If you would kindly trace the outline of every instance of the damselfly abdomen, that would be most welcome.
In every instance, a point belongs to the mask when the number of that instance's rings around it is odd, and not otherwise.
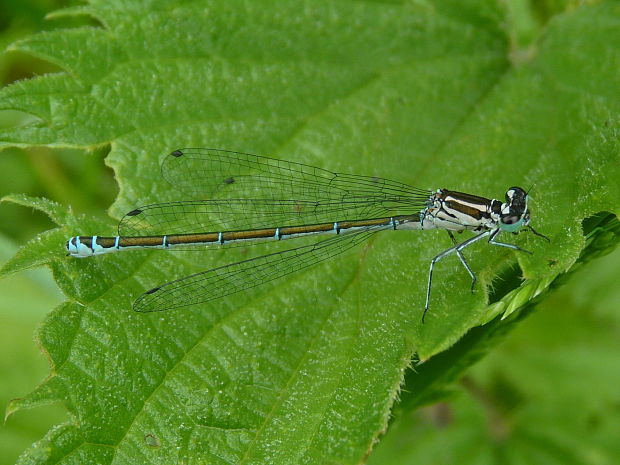
[[[383,178],[336,173],[312,166],[249,154],[213,149],[189,148],[172,151],[162,163],[162,175],[176,188],[206,200],[189,200],[147,205],[131,211],[119,222],[117,237],[77,236],[68,239],[66,246],[70,256],[83,257],[137,248],[178,249],[231,246],[317,235],[333,235],[314,243],[238,262],[190,275],[161,285],[146,292],[135,301],[134,310],[142,312],[159,311],[206,302],[248,289],[305,268],[349,250],[379,231],[405,229],[445,229],[455,244],[431,260],[423,318],[429,308],[434,264],[451,253],[457,255],[471,277],[473,288],[477,278],[462,253],[463,249],[484,238],[491,244],[529,253],[516,245],[497,241],[497,237],[502,231],[515,233],[525,228],[548,240],[531,228],[527,192],[518,186],[507,189],[504,202],[445,189],[425,190]],[[452,233],[467,230],[478,233],[458,245]]]

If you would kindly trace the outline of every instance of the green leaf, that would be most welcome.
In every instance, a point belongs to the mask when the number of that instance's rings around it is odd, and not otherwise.
[[[24,264],[35,264],[35,254],[53,253],[52,270],[69,302],[53,311],[39,335],[54,364],[51,378],[13,408],[36,405],[46,399],[62,399],[76,423],[55,430],[23,456],[32,463],[112,463],[360,463],[387,425],[390,411],[414,351],[423,361],[449,347],[487,315],[487,291],[494,287],[492,315],[525,307],[577,261],[586,246],[581,221],[602,211],[617,213],[620,200],[619,113],[620,9],[614,1],[563,12],[548,24],[528,62],[513,63],[511,45],[505,34],[506,11],[484,0],[404,4],[400,2],[260,2],[90,1],[89,5],[63,14],[91,14],[102,26],[47,32],[18,42],[11,47],[51,61],[67,71],[20,82],[0,91],[0,108],[28,112],[41,119],[35,124],[0,131],[1,145],[112,146],[107,161],[116,173],[121,192],[110,213],[117,218],[137,205],[179,199],[180,193],[159,178],[159,163],[169,150],[190,146],[218,147],[280,157],[340,171],[392,178],[425,188],[443,187],[499,198],[513,184],[532,189],[533,226],[553,239],[550,245],[531,234],[506,239],[534,252],[532,256],[478,244],[465,252],[480,281],[472,294],[468,276],[454,257],[437,265],[430,314],[421,325],[429,260],[451,244],[442,231],[384,233],[355,253],[274,284],[198,308],[148,315],[131,313],[131,302],[146,289],[190,273],[241,259],[254,250],[235,249],[207,254],[136,252],[80,260],[67,257],[63,241],[46,236],[46,253],[28,244]],[[58,213],[56,217],[66,235],[114,235],[114,225]],[[457,371],[443,364],[427,397],[437,398]],[[461,369],[474,359],[477,344],[465,348]],[[488,328],[511,329],[495,319]],[[501,293],[497,275],[510,283]]]
[[[62,300],[50,274],[47,270],[38,269],[25,272],[0,281],[0,380],[0,411],[4,411],[8,400],[29,392],[49,371],[49,361],[42,357],[38,347],[33,344],[32,335],[41,318],[48,309]],[[32,412],[23,412],[5,421],[0,429],[0,463],[14,463],[19,454],[35,440],[41,437],[54,422],[66,420],[66,415],[59,406],[51,406]],[[16,245],[0,234],[0,263],[15,252]]]
[[[508,339],[467,375],[450,404],[443,403],[411,413],[401,408],[413,400],[420,389],[412,389],[404,399],[389,434],[372,455],[368,463],[386,465],[407,463],[476,465],[501,462],[508,465],[522,463],[547,465],[553,463],[567,465],[588,463],[617,464],[620,453],[617,437],[620,422],[614,406],[618,405],[618,384],[620,380],[620,366],[617,362],[620,345],[617,335],[620,324],[617,309],[620,302],[620,289],[616,283],[620,268],[620,249],[588,266],[583,273],[573,274],[568,284],[542,303],[538,312],[520,324]],[[423,370],[419,370],[411,387],[423,380]],[[458,363],[458,352],[450,348],[452,356],[447,358]],[[620,223],[616,221],[616,233],[620,233]]]
[[[19,250],[15,255],[0,267],[0,277],[37,266],[51,264],[58,260],[58,244],[66,241],[67,229],[57,228],[41,234]],[[74,228],[80,225],[80,218],[74,217],[71,211],[52,201],[41,198],[36,198],[21,194],[14,194],[3,197],[0,201],[13,203],[36,209],[48,215],[53,222]]]

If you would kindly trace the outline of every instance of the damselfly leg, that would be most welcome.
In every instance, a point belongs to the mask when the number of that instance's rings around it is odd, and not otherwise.
[[[466,269],[472,279],[471,292],[473,292],[477,279],[475,275],[469,266],[464,256],[461,251],[457,249],[455,252]],[[447,232],[455,246],[459,245],[451,231],[447,231]]]
[[[458,244],[450,230],[448,233],[455,246],[443,251],[432,259],[430,265],[425,306],[422,318],[423,323],[430,304],[430,297],[432,285],[432,277],[435,264],[445,257],[453,253],[456,254],[472,279],[472,292],[477,281],[477,277],[468,264],[462,252],[463,249],[489,235],[488,244],[504,247],[529,254],[533,253],[514,244],[497,241],[494,239],[501,233],[501,229],[483,231],[483,232],[463,242]],[[550,242],[548,237],[533,230],[536,235],[541,237]]]
[[[426,301],[422,319],[423,324],[430,304],[430,298],[432,283],[433,270],[436,263],[445,257],[455,252],[469,273],[475,283],[476,278],[475,275],[467,263],[461,252],[465,248],[472,244],[489,235],[492,231],[483,231],[483,232],[459,244],[444,251],[436,256],[431,260],[428,279]]]
[[[508,248],[510,249],[519,251],[524,252],[528,254],[533,254],[532,252],[519,247],[519,246],[512,244],[496,241],[495,239],[499,234],[502,231],[498,229],[494,231],[491,233],[488,243],[494,245]]]

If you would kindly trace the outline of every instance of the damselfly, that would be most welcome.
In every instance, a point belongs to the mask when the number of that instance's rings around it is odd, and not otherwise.
[[[472,292],[477,279],[462,253],[463,249],[486,237],[489,244],[529,253],[516,245],[497,241],[497,237],[502,231],[516,233],[525,228],[548,240],[529,225],[528,194],[523,188],[512,187],[507,190],[504,202],[445,189],[425,190],[379,177],[334,173],[321,168],[261,156],[214,149],[189,148],[172,151],[162,163],[162,174],[173,186],[191,195],[209,200],[190,200],[147,205],[128,212],[118,225],[118,237],[76,236],[69,239],[66,245],[69,254],[75,257],[85,257],[123,250],[148,248],[165,249],[191,249],[215,246],[222,247],[316,235],[331,234],[327,239],[200,272],[163,284],[144,293],[134,302],[134,310],[141,312],[159,311],[206,302],[248,289],[308,267],[349,250],[379,231],[406,229],[418,230],[445,229],[455,245],[432,258],[430,265],[423,320],[430,305],[433,271],[436,262],[454,253],[472,278]],[[458,244],[452,232],[472,231],[478,234]]]

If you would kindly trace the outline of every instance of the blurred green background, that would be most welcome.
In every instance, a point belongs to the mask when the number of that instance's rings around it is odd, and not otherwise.
[[[104,166],[102,153],[92,154],[73,149],[53,150],[43,147],[25,149],[14,148],[0,152],[0,197],[10,193],[22,193],[50,198],[60,203],[72,205],[76,212],[94,211],[103,215],[117,192],[111,170]],[[25,395],[50,374],[48,359],[39,350],[35,340],[36,329],[47,313],[63,300],[48,270],[38,269],[0,280],[0,410],[4,412],[10,399]],[[57,0],[0,0],[0,46],[3,50],[14,41],[38,31],[81,24],[75,20],[45,20],[46,13],[77,3]],[[19,412],[7,419],[0,427],[0,465],[12,464],[27,447],[40,438],[55,424],[69,419],[63,406],[53,405],[35,410]],[[13,255],[18,247],[34,237],[38,233],[55,226],[40,212],[3,202],[0,205],[0,265]],[[53,65],[22,54],[9,52],[0,55],[0,82],[4,85],[45,73],[59,71]],[[31,117],[17,112],[0,112],[0,127],[8,127],[27,123]]]
[[[620,271],[620,250],[586,266],[548,299],[492,354],[473,368],[457,388],[452,401],[427,408],[406,417],[396,416],[391,433],[377,447],[369,462],[374,464],[441,463],[458,463],[460,458],[468,457],[472,463],[526,463],[530,462],[608,464],[620,463],[620,443],[617,439],[620,423],[620,366],[617,355],[620,351],[620,287],[616,284]],[[0,153],[0,195],[19,193],[45,197],[73,207],[77,213],[104,214],[117,192],[111,171],[103,164],[104,153],[86,153],[75,149],[51,150],[47,148],[19,149],[13,148]],[[35,342],[36,329],[47,313],[62,300],[48,270],[34,270],[0,281],[0,409],[4,411],[10,399],[26,394],[50,373],[49,364]],[[37,31],[80,24],[75,20],[44,20],[46,13],[78,2],[54,0],[1,0],[0,5],[0,43],[3,49],[13,41]],[[13,414],[0,428],[0,465],[14,463],[20,453],[57,423],[70,420],[62,406],[54,405]],[[18,247],[53,225],[43,214],[6,203],[0,203],[0,263],[6,261]],[[553,12],[566,7],[572,2],[551,1],[545,2],[512,1],[507,3],[513,21],[509,33],[515,49],[525,53]],[[3,85],[40,74],[58,71],[54,66],[31,57],[13,53],[5,53],[0,58],[0,79]],[[5,127],[27,123],[31,117],[15,112],[1,112],[0,125]]]

